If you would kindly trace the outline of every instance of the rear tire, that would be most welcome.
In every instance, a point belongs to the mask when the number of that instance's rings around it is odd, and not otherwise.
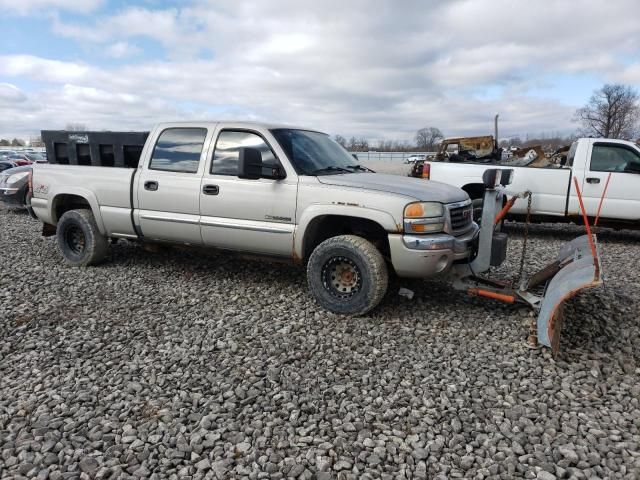
[[[386,264],[380,252],[372,243],[365,239],[354,235],[341,235],[327,240],[318,245],[312,253],[307,266],[307,278],[310,291],[320,306],[334,313],[357,316],[365,314],[377,306],[385,295],[388,285],[388,273]]]
[[[82,209],[66,211],[62,216],[57,226],[56,234],[58,247],[62,255],[68,264],[75,266],[85,266],[94,265],[102,261],[107,256],[109,247],[108,239],[100,233],[93,215],[90,210]]]

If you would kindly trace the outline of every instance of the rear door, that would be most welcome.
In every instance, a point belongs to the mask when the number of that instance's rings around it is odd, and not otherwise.
[[[600,216],[604,218],[630,220],[640,220],[640,150],[627,144],[602,140],[593,140],[590,147],[582,185],[585,206],[588,216],[595,216],[609,176],[611,175],[605,198],[602,204]]]
[[[206,155],[203,147],[212,133],[206,127],[167,127],[155,133],[155,142],[150,159],[142,168],[137,184],[138,208],[136,212],[138,225],[144,237],[153,240],[171,241],[198,245],[202,244],[199,221],[200,186]]]
[[[217,131],[210,164],[202,179],[200,191],[200,207],[203,243],[207,245],[221,248],[279,256],[292,257],[298,181],[295,173],[286,162],[282,163],[278,157],[284,154],[268,131],[262,131],[239,128],[222,128]],[[239,149],[243,147],[252,147],[261,150],[264,166],[280,165],[287,175],[284,179],[277,180],[261,178],[256,180],[242,179],[237,176]]]

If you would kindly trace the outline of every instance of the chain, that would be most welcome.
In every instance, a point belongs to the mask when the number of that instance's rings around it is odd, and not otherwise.
[[[524,236],[522,249],[522,253],[518,272],[517,276],[513,279],[512,285],[519,284],[522,280],[524,269],[524,264],[525,262],[528,243],[529,228],[530,220],[531,209],[532,199],[532,195],[531,191],[524,192],[528,197],[527,210],[525,223],[524,230]]]

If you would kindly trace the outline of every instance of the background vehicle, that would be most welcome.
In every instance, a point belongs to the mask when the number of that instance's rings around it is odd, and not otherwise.
[[[0,151],[0,161],[7,160],[10,155],[14,155],[18,153],[17,152],[10,150],[2,150],[4,151]]]
[[[418,161],[422,161],[426,159],[426,155],[416,154],[414,154],[409,156],[405,159],[405,163],[407,164],[411,164]]]
[[[640,228],[640,147],[635,143],[621,140],[582,138],[573,143],[568,152],[565,165],[553,164],[545,168],[496,165],[496,168],[514,169],[515,173],[511,191],[532,191],[531,213],[533,221],[557,222],[568,221],[583,223],[573,178],[577,179],[583,194],[586,211],[590,219],[595,218],[600,207],[600,201],[606,188],[606,197],[601,206],[599,225],[623,228]],[[482,175],[487,166],[473,163],[456,163],[425,161],[420,173],[422,177],[458,186],[467,192],[477,205],[481,203],[484,191]],[[521,198],[516,201],[507,218],[523,219],[527,211],[527,199]]]
[[[8,169],[14,168],[18,166],[15,162],[7,160],[0,160],[0,172],[1,172]]]
[[[29,187],[29,178],[32,170],[32,166],[21,166],[5,170],[0,173],[0,202],[7,206],[14,207],[29,207],[30,203],[31,193]]]
[[[36,152],[28,152],[24,154],[27,159],[32,162],[37,163],[46,163],[47,161],[46,156],[43,154]]]
[[[30,165],[30,164],[34,162],[25,154],[23,153],[15,153],[8,155],[7,160],[11,161],[20,166]]]

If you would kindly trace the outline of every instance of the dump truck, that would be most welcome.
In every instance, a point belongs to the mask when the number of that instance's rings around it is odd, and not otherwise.
[[[474,295],[530,306],[538,312],[537,339],[557,352],[562,305],[567,298],[601,282],[601,269],[595,236],[582,236],[562,249],[555,262],[515,285],[484,275],[505,260],[507,253],[507,235],[494,228],[503,207],[503,189],[513,181],[513,170],[487,169],[482,174],[484,198],[481,227],[472,219],[472,201],[463,189],[440,182],[376,173],[358,164],[344,148],[322,132],[289,126],[241,122],[180,122],[159,124],[148,135],[135,166],[109,160],[110,168],[101,167],[100,146],[93,143],[90,135],[84,137],[62,132],[47,135],[67,144],[60,151],[75,151],[80,141],[89,157],[81,164],[69,154],[67,164],[57,163],[54,154],[49,165],[34,166],[32,180],[32,211],[43,223],[43,235],[55,236],[61,256],[71,266],[85,267],[105,261],[111,240],[122,238],[138,242],[162,242],[230,250],[286,260],[305,266],[309,291],[321,307],[339,314],[363,316],[376,307],[387,291],[390,270],[400,277],[424,278],[442,276],[451,279],[453,287]]]

